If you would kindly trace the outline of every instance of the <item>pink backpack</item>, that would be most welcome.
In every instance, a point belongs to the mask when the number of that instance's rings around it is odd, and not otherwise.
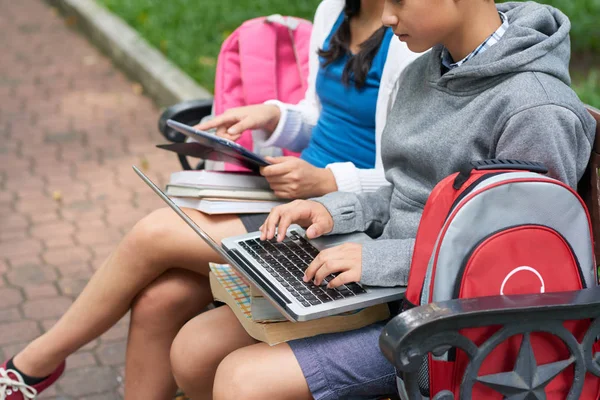
[[[307,88],[309,45],[312,25],[309,21],[292,17],[285,17],[277,14],[266,17],[260,17],[246,21],[227,38],[222,45],[217,64],[213,110],[213,115],[218,115],[230,108],[261,103],[268,100],[276,99],[286,103],[297,104],[304,96]],[[254,151],[251,131],[247,131],[238,139],[238,143]],[[227,164],[224,170],[231,171],[245,170],[243,168]],[[297,153],[283,149],[283,154],[297,156]]]

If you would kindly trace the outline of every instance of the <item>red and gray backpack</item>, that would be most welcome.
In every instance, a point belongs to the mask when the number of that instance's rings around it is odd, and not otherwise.
[[[538,163],[509,160],[485,160],[471,163],[465,170],[447,177],[434,188],[425,206],[417,234],[405,300],[406,307],[457,299],[486,296],[571,291],[593,286],[598,283],[594,255],[591,223],[585,204],[573,189],[559,181],[544,175],[548,169]],[[435,394],[442,390],[450,390],[458,397],[462,377],[469,360],[463,352],[452,349],[440,357],[430,356],[421,371],[420,387],[424,395]],[[513,370],[520,342],[508,340],[497,347],[481,366],[480,373],[488,374]],[[539,363],[548,363],[569,358],[568,351],[553,341],[559,339],[540,333],[531,334],[531,341]],[[546,394],[568,391],[572,381],[573,371],[565,370],[546,387]],[[479,346],[496,331],[499,327],[470,329],[460,332]],[[474,399],[502,399],[499,394],[483,385],[476,385],[472,394]],[[585,332],[589,321],[568,322],[570,332]]]

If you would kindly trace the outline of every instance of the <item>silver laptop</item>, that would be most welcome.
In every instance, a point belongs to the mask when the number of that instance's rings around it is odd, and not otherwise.
[[[260,231],[223,239],[220,246],[188,216],[158,187],[134,165],[135,171],[204,241],[227,261],[233,268],[261,291],[285,317],[291,321],[305,321],[330,316],[400,299],[404,296],[405,287],[386,288],[382,287],[370,287],[355,283],[346,284],[334,289],[326,289],[327,282],[336,276],[330,275],[326,278],[322,285],[318,286],[311,282],[305,283],[302,279],[305,270],[320,250],[347,242],[362,243],[374,240],[364,233],[356,233],[344,235],[334,235],[310,240],[306,239],[304,230],[298,225],[291,225],[283,242],[278,243],[275,239],[260,241]]]

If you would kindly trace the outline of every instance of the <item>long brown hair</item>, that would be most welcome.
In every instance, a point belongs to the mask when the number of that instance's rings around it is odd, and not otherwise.
[[[344,11],[344,20],[337,31],[331,37],[328,50],[320,49],[317,54],[324,59],[323,67],[325,67],[347,54],[349,58],[344,68],[342,76],[342,80],[344,84],[349,85],[352,78],[356,87],[360,88],[364,86],[369,71],[385,35],[386,27],[383,26],[373,33],[367,40],[360,44],[360,51],[356,54],[352,54],[350,50],[350,45],[351,37],[349,20],[360,12],[361,0],[346,0]]]

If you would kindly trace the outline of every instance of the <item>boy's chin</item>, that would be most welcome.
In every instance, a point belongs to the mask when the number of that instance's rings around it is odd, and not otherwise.
[[[433,46],[409,40],[406,40],[405,42],[407,46],[412,52],[417,53],[422,53],[428,50]]]

